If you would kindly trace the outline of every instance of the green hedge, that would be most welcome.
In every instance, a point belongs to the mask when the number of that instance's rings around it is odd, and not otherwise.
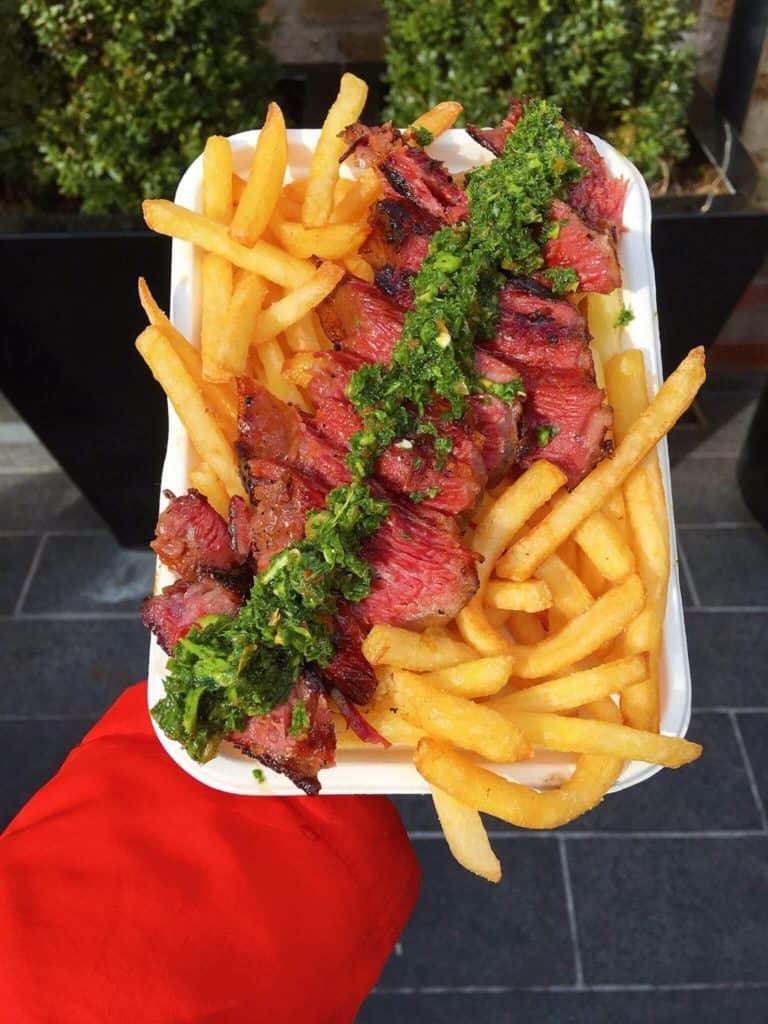
[[[63,195],[78,199],[83,212],[137,211],[142,196],[170,196],[184,166],[200,151],[208,133],[230,133],[254,125],[264,112],[276,75],[276,65],[265,45],[270,29],[258,16],[263,0],[101,0],[65,0],[59,3],[25,0],[19,8],[34,34],[41,58],[61,77],[61,91],[39,111],[35,132],[45,170]]]
[[[404,124],[441,99],[457,99],[464,104],[466,119],[485,126],[500,122],[511,96],[534,95],[553,98],[574,121],[611,140],[632,158],[649,180],[662,176],[666,165],[686,157],[685,112],[692,91],[694,51],[684,43],[683,32],[691,25],[690,3],[683,0],[485,0],[481,3],[452,0],[383,0],[388,19],[387,55],[390,90],[388,115]]]

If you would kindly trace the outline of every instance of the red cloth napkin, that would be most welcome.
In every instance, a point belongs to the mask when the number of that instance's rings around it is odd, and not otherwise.
[[[418,867],[396,812],[384,797],[273,798],[241,797],[217,792],[189,778],[163,751],[148,720],[145,683],[130,688],[69,756],[57,775],[25,806],[0,839],[0,1019],[17,1024],[300,1024],[347,1024],[374,983],[414,905],[419,883]]]

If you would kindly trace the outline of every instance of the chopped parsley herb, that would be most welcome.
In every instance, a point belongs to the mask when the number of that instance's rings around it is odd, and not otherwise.
[[[420,503],[428,499],[434,499],[439,493],[439,487],[431,487],[422,491],[416,491],[410,492],[409,497],[412,502],[416,503]]]
[[[413,468],[415,472],[419,472],[423,469],[425,464],[425,460],[420,456],[416,456],[413,461]]]
[[[193,759],[203,762],[213,757],[222,738],[243,727],[248,716],[265,715],[286,699],[304,663],[313,662],[325,667],[334,653],[330,623],[339,596],[356,603],[369,594],[371,582],[371,568],[359,552],[362,542],[384,522],[388,513],[388,503],[374,499],[366,485],[355,483],[330,491],[324,509],[308,514],[304,539],[273,556],[267,569],[255,577],[250,596],[235,618],[219,615],[207,616],[176,644],[165,682],[166,696],[152,708],[152,715],[169,738],[180,741]]]
[[[291,722],[288,731],[289,736],[294,736],[308,729],[310,724],[310,718],[303,700],[297,700],[292,711]]]
[[[552,423],[548,425],[539,425],[535,430],[538,447],[543,447],[550,443],[553,439],[560,432],[560,428]]]
[[[261,784],[265,783],[266,779],[263,771],[258,768],[252,769],[252,774],[254,778],[257,782]]]
[[[634,314],[631,308],[622,305],[622,307],[614,322],[613,326],[618,329],[628,326],[634,319]]]
[[[542,273],[550,282],[553,292],[557,295],[563,295],[576,290],[579,284],[579,279],[578,275],[572,268],[558,267],[554,267],[544,270]]]
[[[568,224],[568,220],[566,219],[549,221],[542,229],[541,236],[543,240],[554,240],[558,238],[562,227]]]
[[[418,127],[412,131],[411,134],[412,139],[419,147],[423,148],[431,144],[434,140],[434,136],[432,132],[423,127]]]
[[[526,396],[525,388],[521,378],[516,378],[506,383],[495,382],[483,377],[481,382],[484,390],[489,395],[494,396],[510,404],[518,397],[524,399]]]
[[[413,280],[414,306],[406,315],[402,334],[394,348],[390,364],[368,364],[353,374],[347,391],[351,402],[363,419],[363,428],[352,436],[347,463],[355,479],[366,477],[380,453],[398,439],[421,429],[425,412],[436,399],[442,400],[451,419],[462,418],[467,394],[489,390],[474,372],[474,340],[491,335],[498,315],[498,296],[506,274],[529,275],[543,266],[539,228],[546,220],[554,197],[564,195],[568,186],[580,178],[584,172],[574,160],[572,144],[564,132],[559,109],[547,101],[530,101],[515,130],[508,136],[502,156],[468,175],[469,222],[443,228],[432,237],[426,257]]]

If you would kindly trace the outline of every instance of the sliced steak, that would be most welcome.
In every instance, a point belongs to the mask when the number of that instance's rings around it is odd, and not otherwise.
[[[463,547],[457,537],[437,521],[416,512],[404,502],[392,500],[389,520],[363,545],[363,554],[371,565],[374,577],[370,593],[357,607],[357,612],[367,624],[386,623],[404,626],[424,626],[449,620],[464,606],[477,588],[478,582],[474,555]]]
[[[254,459],[243,462],[243,472],[251,501],[251,508],[239,497],[232,497],[230,505],[230,530],[233,544],[239,552],[247,552],[254,570],[259,572],[265,569],[274,555],[290,544],[303,538],[307,512],[324,507],[326,488],[317,484],[312,477],[304,475],[292,465],[276,459]]]
[[[240,750],[272,769],[285,775],[297,786],[310,796],[320,793],[319,771],[335,764],[336,738],[329,706],[323,689],[314,673],[305,669],[297,681],[287,700],[265,716],[250,718],[242,731],[233,734],[228,738]],[[298,703],[302,703],[308,726],[300,729],[292,728]]]
[[[400,307],[407,310],[412,304],[411,278],[419,269],[428,251],[431,237],[442,226],[439,220],[406,199],[386,199],[375,204],[370,215],[371,232],[360,252],[375,269],[377,287]]]
[[[226,573],[237,573],[243,560],[230,546],[230,538],[226,523],[200,492],[193,489],[185,495],[176,498],[171,491],[164,492],[170,503],[159,517],[156,529],[156,536],[150,545],[163,563],[182,579],[193,580],[201,573],[219,572]]]
[[[622,231],[622,217],[628,184],[626,179],[611,176],[604,160],[600,155],[586,132],[579,129],[568,128],[574,144],[574,155],[576,160],[587,172],[583,178],[569,189],[568,202],[592,227],[608,231],[615,237]]]
[[[331,294],[321,302],[317,309],[323,329],[333,343],[347,352],[351,352],[370,363],[388,363],[403,328],[403,312],[373,285],[346,273]]]
[[[519,425],[523,407],[523,402],[519,398],[511,404],[493,396],[475,395],[470,397],[468,401],[471,415],[483,440],[481,455],[487,476],[487,486],[494,486],[508,473],[516,459],[519,439]]]
[[[347,127],[341,134],[349,146],[343,158],[352,157],[359,165],[376,167],[382,177],[386,196],[405,198],[444,224],[454,224],[468,216],[468,202],[466,194],[455,182],[445,166],[425,153],[422,149],[407,144],[400,133],[389,124],[379,127],[369,127],[358,123]]]
[[[237,587],[210,576],[203,576],[196,581],[180,580],[167,587],[158,595],[146,597],[141,606],[142,621],[156,636],[161,646],[167,653],[171,654],[177,642],[202,618],[209,615],[225,615],[234,616],[243,602],[243,595]]]
[[[357,614],[353,607],[342,601],[339,605],[334,620],[334,639],[335,654],[329,665],[322,670],[322,676],[329,688],[336,688],[349,700],[357,704],[366,704],[372,697],[378,684],[372,668],[362,653],[362,645],[365,635]]]
[[[581,291],[608,294],[621,285],[621,276],[614,238],[607,232],[591,227],[571,208],[559,200],[555,200],[551,206],[550,221],[557,224],[557,236],[547,240],[542,251],[546,268],[571,268],[578,276],[578,287]]]
[[[591,374],[593,367],[589,346],[586,320],[578,309],[566,299],[555,297],[549,290],[530,279],[517,278],[511,280],[502,290],[500,297],[500,315],[495,336],[482,343],[484,349],[514,366],[525,377],[525,371],[547,370],[551,372],[569,369]]]
[[[584,131],[566,125],[565,129],[573,144],[574,159],[586,172],[578,182],[571,186],[568,192],[568,204],[592,227],[615,235],[622,230],[622,216],[628,183],[625,179],[612,177],[590,138]],[[499,128],[479,129],[471,125],[466,128],[471,137],[498,156],[503,152],[507,137],[515,128],[522,115],[527,98],[520,100],[513,99],[505,118]]]
[[[299,422],[296,410],[276,398],[261,384],[249,377],[242,377],[237,379],[238,399],[238,450],[242,459],[261,458],[292,458],[298,446]]]

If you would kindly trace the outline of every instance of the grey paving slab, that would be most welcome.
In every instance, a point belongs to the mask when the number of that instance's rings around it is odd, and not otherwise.
[[[56,535],[48,537],[22,609],[24,613],[59,612],[138,611],[140,601],[152,588],[155,560],[151,551],[136,551],[121,548],[109,533],[89,535]]]
[[[677,531],[677,537],[678,555],[679,561],[678,570],[681,592],[684,607],[694,606],[696,602],[689,583],[688,572],[686,568],[683,540],[680,531]]]
[[[0,614],[9,614],[13,611],[23,585],[27,577],[34,554],[40,539],[34,535],[13,537],[0,537]]]
[[[742,499],[736,481],[736,458],[699,459],[688,457],[673,465],[672,481],[675,516],[677,524],[728,522],[753,523],[754,519]]]
[[[726,391],[705,390],[696,402],[693,415],[671,432],[669,440],[670,453],[673,463],[688,455],[698,458],[721,457],[738,457],[754,412],[756,397],[755,393]]]
[[[4,828],[36,790],[54,775],[71,749],[76,745],[92,724],[92,718],[84,719],[0,722],[0,829]]]
[[[43,473],[0,473],[0,530],[99,529],[105,529],[103,521],[86,501],[65,474],[59,470]]]
[[[704,389],[705,393],[727,391],[759,393],[768,382],[768,371],[757,369],[745,369],[707,368],[707,379]]]
[[[768,1017],[768,989],[718,989],[702,991],[547,992],[457,993],[398,995],[374,994],[369,997],[356,1018],[356,1024],[445,1024],[450,1021],[456,1024],[724,1024],[756,1024]]]
[[[148,633],[137,620],[82,620],[70,621],[8,620],[0,621],[0,650],[2,654],[3,684],[0,690],[0,715],[66,714],[84,717],[97,716],[129,685],[146,677]]]
[[[686,613],[686,627],[692,676],[693,701],[694,707],[714,707],[718,706],[739,707],[768,705],[768,687],[766,683],[766,666],[768,662],[768,612],[708,612],[689,609]]]
[[[768,711],[762,713],[737,715],[738,723],[757,787],[764,809],[768,814]]]
[[[694,714],[688,732],[688,738],[702,744],[704,750],[700,759],[679,769],[665,769],[645,782],[605,798],[598,808],[576,820],[568,827],[568,831],[691,831],[760,829],[762,821],[751,791],[748,777],[732,723],[727,714]]]
[[[765,942],[765,923],[768,912],[768,837],[588,839],[568,842],[567,848],[585,984],[647,984],[720,983],[768,981],[768,947]]]
[[[574,964],[556,839],[498,840],[495,845],[505,876],[502,883],[494,886],[466,872],[455,863],[443,840],[416,840],[415,848],[422,870],[422,887],[418,905],[401,938],[400,953],[395,953],[386,964],[380,983],[384,987],[485,984],[571,984],[574,979]]]
[[[439,829],[439,825],[434,808],[433,802],[430,796],[410,795],[400,795],[392,797],[406,829],[410,831],[433,831]]]
[[[14,423],[20,420],[19,414],[1,390],[0,392],[0,423]]]
[[[758,526],[732,529],[681,529],[683,544],[697,593],[703,606],[768,606],[768,533]]]

